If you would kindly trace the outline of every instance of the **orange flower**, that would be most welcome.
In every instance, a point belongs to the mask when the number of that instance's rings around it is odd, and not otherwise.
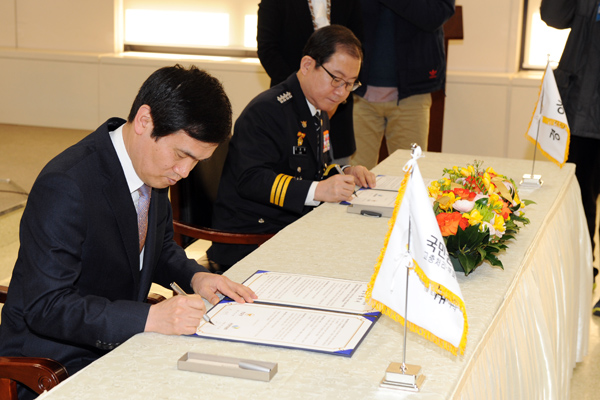
[[[503,217],[504,221],[508,219],[511,212],[511,211],[508,207],[505,201],[502,201],[502,206],[503,204],[502,210],[499,212],[497,213],[499,214]]]
[[[454,192],[456,196],[462,198],[460,199],[472,201],[476,196],[476,193],[463,188],[454,188],[452,191]]]
[[[463,230],[467,228],[469,224],[467,219],[462,217],[462,214],[458,212],[453,212],[451,213],[441,213],[436,215],[436,219],[440,228],[442,236],[449,236],[456,235],[459,225]]]

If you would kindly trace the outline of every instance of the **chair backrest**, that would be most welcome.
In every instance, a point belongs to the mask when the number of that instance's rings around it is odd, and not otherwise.
[[[184,223],[206,228],[210,228],[212,225],[211,221],[213,206],[217,195],[218,187],[228,150],[229,140],[226,140],[217,147],[210,159],[198,163],[186,179],[181,180],[171,187],[171,200],[173,211],[173,219]],[[192,240],[183,236],[181,242],[185,248]],[[176,237],[176,241],[180,238]]]

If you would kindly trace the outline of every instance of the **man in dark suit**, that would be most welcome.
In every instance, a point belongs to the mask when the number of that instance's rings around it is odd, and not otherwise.
[[[218,229],[247,233],[275,233],[307,213],[322,202],[337,202],[351,200],[355,185],[375,187],[375,176],[363,167],[337,166],[331,163],[328,112],[345,99],[359,84],[357,80],[362,55],[360,43],[348,28],[337,25],[331,25],[317,30],[308,41],[298,71],[283,82],[264,92],[250,102],[236,122],[223,172],[213,213],[213,226]],[[214,243],[207,253],[210,260],[219,264],[225,269],[251,252],[257,246]],[[340,169],[344,173],[335,175]]]
[[[50,161],[42,171],[33,186],[20,225],[20,248],[2,315],[0,329],[0,355],[47,357],[61,362],[71,375],[137,333],[194,334],[205,313],[203,297],[215,304],[220,292],[240,302],[252,302],[256,296],[251,290],[222,276],[212,274],[187,257],[184,252],[174,241],[168,187],[187,175],[197,162],[208,158],[220,142],[229,136],[231,129],[231,106],[222,86],[214,77],[194,67],[187,69],[177,66],[158,69],[142,86],[135,100],[127,121],[112,117],[94,132]],[[153,306],[145,302],[152,282],[166,286],[175,281],[188,291],[200,295],[176,296]],[[22,398],[31,397],[33,393],[20,386]]]

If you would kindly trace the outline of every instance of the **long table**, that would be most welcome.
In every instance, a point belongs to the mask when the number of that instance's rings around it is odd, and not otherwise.
[[[318,398],[377,399],[567,399],[573,367],[587,354],[592,292],[592,252],[573,164],[560,169],[552,163],[537,161],[535,173],[543,175],[544,185],[533,191],[521,190],[521,197],[536,201],[525,210],[532,223],[521,230],[506,252],[500,255],[505,270],[485,264],[468,276],[457,274],[468,314],[468,341],[464,355],[455,356],[416,334],[408,332],[406,363],[421,365],[426,379],[420,393],[400,392],[380,388],[379,384],[390,362],[401,362],[403,355],[403,326],[383,315],[351,358],[347,358],[305,351],[206,339],[145,333],[137,335],[41,397],[47,399],[184,399],[202,398],[237,399],[303,399]],[[324,204],[286,228],[227,272],[231,279],[241,282],[257,270],[281,271],[368,281],[381,250],[390,219],[367,217],[346,212],[346,207],[338,204]],[[279,371],[269,383],[177,370],[177,360],[188,351],[277,362]],[[452,154],[426,153],[418,162],[424,179],[439,179],[444,168],[465,165],[478,157]],[[531,162],[487,157],[484,164],[517,181],[525,173],[531,172]],[[402,175],[402,167],[410,157],[410,152],[399,150],[374,169],[379,174]]]

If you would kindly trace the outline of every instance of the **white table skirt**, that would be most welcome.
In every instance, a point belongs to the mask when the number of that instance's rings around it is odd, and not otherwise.
[[[187,337],[179,337],[145,333],[137,335],[42,397],[50,399],[181,399],[185,398],[254,399],[284,398],[288,399],[329,398],[377,399],[568,399],[572,370],[587,352],[591,308],[592,268],[591,246],[572,164],[560,169],[551,163],[537,161],[535,174],[542,174],[545,183],[542,188],[520,196],[537,202],[526,209],[531,221],[500,256],[505,269],[482,265],[468,277],[458,276],[468,315],[469,329],[465,355],[455,356],[414,333],[408,333],[407,363],[421,365],[427,378],[420,393],[389,391],[378,387],[389,363],[403,361],[403,327],[386,316],[380,318],[351,359],[305,351]],[[242,281],[258,269],[319,275],[369,281],[382,246],[389,220],[349,214],[342,205],[324,204],[282,231],[226,273],[233,280]],[[270,383],[215,376],[176,370],[177,359],[189,351],[277,362],[280,370]],[[433,153],[418,161],[425,179],[439,179],[443,168],[474,161],[474,156]],[[522,173],[531,173],[531,161],[486,158],[485,165],[518,181]],[[402,176],[402,167],[409,157],[409,151],[398,151],[377,167],[374,172]]]

